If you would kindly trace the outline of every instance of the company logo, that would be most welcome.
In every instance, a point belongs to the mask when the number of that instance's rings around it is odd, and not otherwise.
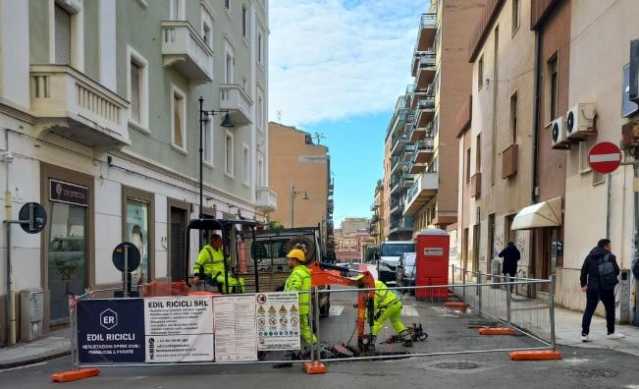
[[[100,313],[99,318],[100,322],[100,326],[108,330],[115,328],[118,324],[118,317],[117,313],[113,310],[108,308]]]

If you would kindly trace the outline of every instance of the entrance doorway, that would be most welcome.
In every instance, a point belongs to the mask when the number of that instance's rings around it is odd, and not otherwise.
[[[49,215],[49,223],[41,235],[41,283],[47,297],[45,301],[45,326],[56,326],[65,324],[69,322],[68,294],[81,294],[86,288],[94,286],[94,273],[93,244],[94,234],[93,211],[93,177],[51,165],[42,163],[40,167],[40,182],[42,203]]]
[[[168,242],[170,277],[172,281],[176,281],[183,280],[190,270],[187,267],[190,258],[185,258],[186,242],[186,236],[185,232],[189,219],[190,206],[185,203],[177,201],[169,200],[168,211],[169,216],[168,231]]]

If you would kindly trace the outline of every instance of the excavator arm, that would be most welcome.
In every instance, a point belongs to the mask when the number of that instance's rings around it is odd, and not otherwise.
[[[343,275],[344,269],[333,265],[315,263],[310,267],[312,287],[338,285],[356,287],[364,289],[375,289],[375,281],[370,272],[360,272],[358,277],[351,278]],[[365,330],[366,319],[368,315],[369,327],[372,327],[374,319],[374,290],[366,290],[358,292],[356,326],[358,338],[360,342],[366,337]]]

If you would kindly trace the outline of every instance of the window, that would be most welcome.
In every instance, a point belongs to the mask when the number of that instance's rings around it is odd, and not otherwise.
[[[512,0],[512,35],[514,36],[518,29],[520,25],[520,0]]]
[[[205,122],[203,130],[203,145],[202,143],[203,151],[203,158],[204,162],[212,166],[214,161],[214,141],[213,143],[214,135],[213,126],[214,120],[210,116],[209,119]]]
[[[481,171],[481,134],[478,134],[476,138],[476,167],[475,172],[478,173]]]
[[[484,68],[483,56],[481,57],[480,58],[478,64],[478,90],[480,90],[483,88]]]
[[[466,182],[469,183],[470,183],[471,175],[471,150],[469,147],[466,151]]]
[[[154,250],[153,246],[154,238],[154,194],[133,188],[122,186],[122,237],[123,241],[131,242],[136,246],[140,253],[140,265],[132,274],[133,285],[137,285],[140,282],[150,282],[153,278],[153,266]]]
[[[515,241],[515,231],[512,231],[512,225],[516,214],[513,214],[505,216],[504,233],[505,241],[506,243]]]
[[[185,20],[185,4],[184,0],[170,0],[170,14],[169,16],[171,20]]]
[[[68,65],[71,64],[71,14],[66,9],[55,3],[55,63]]]
[[[517,116],[518,106],[518,96],[516,92],[511,96],[510,103],[510,116],[511,128],[512,140],[512,144],[517,144],[517,130],[518,120]]]
[[[488,236],[488,273],[491,273],[491,262],[495,255],[494,244],[495,246],[495,213],[488,215],[488,232],[487,230]]]
[[[208,48],[213,48],[214,41],[213,38],[213,19],[211,15],[205,7],[202,7],[201,11],[202,23],[201,27],[202,31],[201,32],[203,41],[210,47]]]
[[[185,94],[175,87],[173,87],[171,95],[172,131],[172,145],[181,151],[186,152],[186,98]]]
[[[227,131],[225,137],[225,174],[228,176],[233,177],[234,173],[234,142],[233,135]]]
[[[265,186],[264,173],[264,164],[263,157],[261,153],[258,153],[257,169],[258,173],[257,178],[257,186],[259,187],[263,187]]]
[[[224,74],[224,79],[225,83],[230,84],[234,82],[234,57],[233,50],[227,42],[225,45]]]
[[[557,58],[555,54],[548,62],[548,76],[549,84],[548,89],[549,97],[548,95],[550,119],[549,121],[553,120],[557,117],[558,109],[558,79]]]
[[[248,12],[246,6],[242,6],[242,34],[243,38],[247,39],[248,25]]]
[[[230,0],[224,0],[224,6],[226,10],[230,10]]]
[[[130,46],[127,49],[128,62],[127,83],[127,88],[128,98],[131,102],[130,123],[139,130],[148,131],[148,61]]]
[[[258,32],[257,41],[257,62],[260,64],[264,63],[263,62],[263,35],[261,31]]]
[[[244,144],[242,152],[243,168],[243,182],[246,186],[250,184],[250,163],[249,148],[246,144],[245,146]]]
[[[264,116],[264,104],[262,95],[260,91],[258,91],[257,104],[257,121],[256,126],[258,130],[262,130],[263,128]]]

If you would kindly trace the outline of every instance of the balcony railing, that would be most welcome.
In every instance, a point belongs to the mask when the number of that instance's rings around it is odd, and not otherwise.
[[[437,23],[437,14],[435,13],[425,13],[421,15],[420,22],[420,28],[424,29],[425,28],[435,28]]]
[[[416,51],[423,51],[433,46],[435,40],[437,28],[437,14],[433,13],[427,13],[421,15],[420,20],[420,27],[418,31],[416,46]]]
[[[430,109],[434,109],[435,107],[435,97],[431,95],[426,95],[419,98],[417,106],[418,110]]]
[[[205,82],[213,80],[213,51],[200,37],[198,33],[192,25],[187,21],[161,21],[162,35],[162,53],[164,66],[173,66],[185,76],[193,81]]]
[[[264,212],[271,212],[277,209],[277,202],[278,200],[277,193],[267,187],[261,187],[256,189],[256,207],[260,210]]]
[[[243,89],[243,88],[236,84],[221,84],[219,88],[220,90],[220,108],[223,109],[229,110],[231,118],[234,124],[239,125],[245,125],[251,123],[251,107],[253,103],[251,99]]]
[[[31,87],[31,114],[41,122],[40,128],[67,138],[71,138],[88,146],[106,148],[117,148],[130,144],[128,129],[128,114],[129,103],[120,96],[91,78],[69,66],[63,65],[32,65],[30,69]]]
[[[416,151],[414,157],[414,163],[425,163],[429,162],[432,158],[434,151],[434,139],[431,137],[426,137],[426,138],[418,142]]]
[[[401,216],[399,217],[391,218],[390,223],[390,233],[396,233],[406,231],[412,231],[414,227],[414,221],[412,217]]]

